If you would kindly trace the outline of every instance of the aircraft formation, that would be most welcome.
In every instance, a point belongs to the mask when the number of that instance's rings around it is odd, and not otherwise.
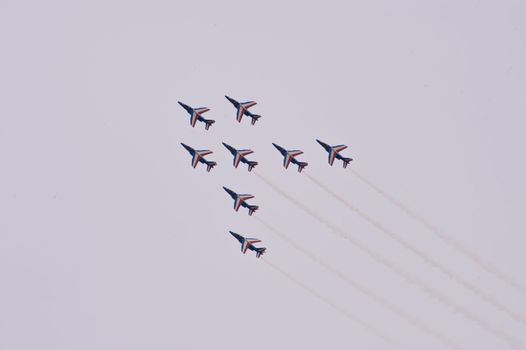
[[[251,118],[251,124],[254,125],[262,116],[252,113],[249,109],[258,103],[254,101],[239,102],[225,94],[225,98],[236,108],[236,119],[240,124],[244,116]],[[302,150],[288,150],[275,143],[271,143],[280,153],[283,157],[283,165],[286,170],[291,163],[297,166],[298,173],[303,171],[309,164],[296,158],[304,153]],[[223,146],[233,155],[233,165],[236,169],[240,163],[246,164],[249,173],[258,165],[257,161],[250,160],[245,157],[255,152],[250,149],[237,149],[222,141]],[[194,108],[182,102],[178,101],[179,105],[184,108],[190,116],[190,126],[195,127],[198,121],[203,123],[207,131],[215,122],[215,120],[205,118],[201,115],[211,110],[207,107],[202,107]],[[191,164],[195,169],[199,163],[205,165],[208,173],[218,164],[204,157],[214,152],[208,150],[197,150],[181,142],[181,144],[191,156]],[[234,201],[234,209],[237,213],[240,207],[248,209],[248,215],[252,216],[259,208],[259,206],[247,203],[247,200],[255,198],[253,194],[240,194],[224,186],[222,187]],[[247,250],[255,251],[257,259],[266,252],[266,248],[253,246],[262,241],[256,238],[248,238],[232,231],[229,231],[232,236],[238,240],[241,245],[241,251],[244,255]],[[342,160],[344,169],[353,159],[342,156],[340,152],[346,149],[347,145],[340,145],[332,146],[320,140],[315,140],[328,152],[328,163],[332,166],[335,159]]]

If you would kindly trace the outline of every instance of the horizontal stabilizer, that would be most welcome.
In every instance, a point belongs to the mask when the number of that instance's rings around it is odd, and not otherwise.
[[[217,165],[217,163],[213,161],[208,161],[206,162],[207,166],[207,172],[211,172],[209,171]]]
[[[257,162],[253,161],[249,161],[248,164],[248,170],[249,172],[259,163]]]
[[[266,248],[262,247],[260,248],[256,248],[256,257],[259,258],[260,258],[260,256],[266,252]]]
[[[204,119],[205,125],[205,129],[208,130],[209,130],[209,127],[213,125],[212,124],[216,123],[215,122],[215,120]]]
[[[343,167],[346,168],[349,163],[354,159],[350,158],[344,158],[342,159],[343,163]]]
[[[299,162],[298,165],[298,172],[302,172],[303,169],[307,166],[308,166],[308,163],[304,162]]]
[[[248,207],[249,209],[249,215],[251,216],[255,211],[259,209],[259,207],[255,205],[252,205]]]

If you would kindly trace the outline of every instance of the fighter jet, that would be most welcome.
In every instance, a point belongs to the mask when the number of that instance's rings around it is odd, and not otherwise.
[[[288,151],[283,148],[277,144],[273,143],[274,147],[284,156],[284,162],[283,164],[286,170],[291,162],[294,164],[298,165],[298,172],[301,172],[308,164],[309,163],[298,161],[295,157],[301,154],[303,154],[303,151],[297,150],[290,150]]]
[[[207,172],[209,172],[213,167],[217,165],[217,163],[213,161],[208,161],[203,157],[214,152],[207,150],[196,150],[189,146],[183,143],[180,144],[192,155],[192,166],[195,168],[199,162],[207,165]]]
[[[215,121],[210,119],[206,119],[202,117],[202,114],[210,110],[208,107],[193,108],[183,103],[178,101],[178,102],[190,115],[190,123],[192,127],[195,127],[195,125],[197,121],[204,122],[205,124],[205,129],[208,130],[209,128]]]
[[[328,152],[328,161],[331,166],[332,166],[335,159],[339,159],[343,161],[343,167],[346,168],[347,166],[353,159],[344,157],[338,153],[340,152],[347,148],[347,146],[346,145],[342,145],[330,146],[327,144],[317,139],[316,141]]]
[[[253,198],[254,198],[254,196],[250,194],[238,194],[231,190],[226,187],[222,187],[234,200],[234,210],[237,211],[239,210],[240,206],[247,208],[249,212],[250,217],[259,207],[256,205],[251,205],[247,203],[246,204],[246,200]]]
[[[237,111],[236,118],[238,122],[241,122],[243,115],[247,115],[247,116],[252,118],[251,124],[253,125],[257,122],[256,121],[262,116],[251,113],[248,109],[253,106],[257,104],[255,101],[239,102],[225,95],[226,98],[236,107]]]
[[[244,255],[248,249],[256,252],[256,257],[258,258],[267,251],[265,247],[258,248],[253,245],[255,243],[262,242],[258,239],[254,238],[246,238],[234,232],[230,231],[229,231],[231,235],[235,237],[241,244],[241,250]]]
[[[245,158],[246,155],[253,153],[253,151],[248,149],[244,150],[243,149],[239,150],[237,150],[231,146],[223,142],[223,144],[231,153],[234,157],[233,164],[235,168],[237,168],[240,162],[244,163],[248,165],[248,170],[249,172],[259,163],[255,161],[251,161]]]

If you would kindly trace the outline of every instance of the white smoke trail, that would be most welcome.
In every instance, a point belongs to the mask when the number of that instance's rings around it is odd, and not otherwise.
[[[522,285],[487,261],[483,259],[464,245],[440,229],[396,199],[391,195],[374,184],[355,170],[351,169],[354,175],[372,189],[387,200],[404,212],[410,217],[425,227],[441,240],[467,257],[473,262],[481,267],[485,271],[494,276],[526,297],[526,288]]]
[[[454,281],[470,291],[486,302],[526,326],[526,321],[523,316],[505,306],[494,297],[488,294],[459,275],[438,262],[434,260],[421,250],[403,239],[399,236],[381,224],[353,205],[347,200],[310,175],[306,173],[307,178],[327,193],[350,209],[379,230],[405,248],[421,258],[427,263],[447,276]]]
[[[343,281],[352,287],[373,300],[379,304],[422,331],[426,334],[436,339],[446,346],[450,349],[463,349],[455,343],[442,334],[430,328],[420,320],[412,316],[396,305],[391,303],[387,300],[345,274],[327,263],[310,251],[306,249],[290,238],[259,217],[255,218],[264,226],[297,250],[301,252],[326,270],[334,274]]]
[[[255,171],[255,175],[278,193],[301,209],[306,213],[329,228],[331,232],[339,236],[368,255],[377,262],[383,265],[397,274],[409,283],[414,285],[421,289],[426,294],[440,302],[454,311],[459,313],[496,337],[502,340],[515,349],[526,349],[522,343],[505,332],[494,327],[464,307],[455,303],[448,297],[444,295],[435,289],[428,286],[420,279],[412,275],[374,251],[362,242],[350,235],[348,233],[313,211]]]
[[[308,286],[287,272],[268,260],[268,258],[264,257],[263,261],[268,265],[285,277],[317,298],[334,309],[342,314],[350,320],[358,324],[368,331],[368,332],[381,339],[393,347],[400,349],[400,345],[382,332],[381,330],[358,317],[351,313],[349,311],[335,303],[330,299],[322,295],[312,288]]]

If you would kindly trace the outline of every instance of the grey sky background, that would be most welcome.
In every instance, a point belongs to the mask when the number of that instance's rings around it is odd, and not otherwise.
[[[247,2],[93,1],[73,4],[67,1],[0,1],[0,349],[244,349],[386,349],[390,347],[251,255],[243,255],[228,230],[262,239],[269,253],[264,257],[341,306],[381,329],[408,349],[444,349],[441,344],[329,274],[241,210],[238,214],[222,186],[254,195],[260,210],[256,215],[342,271],[468,349],[507,349],[508,345],[420,291],[343,240],[275,192],[243,167],[234,169],[221,141],[253,150],[259,173],[338,225],[346,228],[375,250],[500,329],[526,343],[526,326],[512,319],[437,271],[351,212],[291,167],[287,172],[271,142],[305,151],[306,171],[408,241],[522,315],[526,315],[526,298],[484,271],[378,196],[339,164],[331,168],[316,138],[351,147],[343,153],[356,159],[350,166],[525,285],[524,167],[526,96],[526,5],[519,1],[469,1]],[[264,116],[256,126],[235,123],[235,111],[223,95],[259,102],[252,110]],[[209,158],[220,163],[211,173],[190,167],[190,158],[179,142],[215,151]],[[178,99],[193,106],[207,106],[216,123],[207,133],[200,123],[192,130],[187,113],[177,105]]]

